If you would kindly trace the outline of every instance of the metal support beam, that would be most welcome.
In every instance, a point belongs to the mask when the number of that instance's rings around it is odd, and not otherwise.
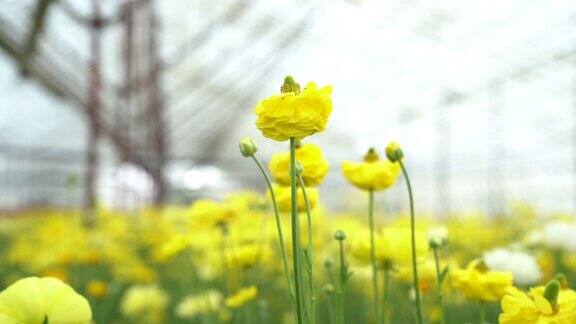
[[[31,27],[29,31],[28,35],[23,51],[20,56],[20,73],[24,76],[28,76],[28,63],[31,56],[34,55],[35,50],[40,37],[44,29],[45,22],[46,22],[50,5],[53,3],[53,0],[38,0],[36,6],[34,13]]]

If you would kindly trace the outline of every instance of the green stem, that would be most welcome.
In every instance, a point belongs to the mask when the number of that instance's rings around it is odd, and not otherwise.
[[[291,199],[291,214],[292,236],[293,260],[293,265],[296,301],[297,321],[298,324],[304,324],[304,315],[302,299],[303,299],[302,284],[300,259],[301,255],[299,224],[297,197],[296,174],[297,174],[295,152],[295,137],[290,137],[290,165]]]
[[[308,240],[308,246],[307,250],[308,254],[309,287],[309,291],[308,298],[309,296],[310,317],[311,323],[314,324],[315,322],[315,290],[313,270],[314,265],[313,258],[313,235],[311,211],[304,183],[301,175],[299,175],[298,180],[303,193],[304,200],[307,214]]]
[[[438,301],[440,305],[441,315],[441,324],[446,324],[446,314],[445,305],[443,299],[443,295],[442,288],[443,280],[440,268],[439,255],[437,246],[432,248],[434,256],[435,264],[437,279],[437,285]]]
[[[390,275],[390,266],[386,264],[385,263],[383,273],[384,271],[384,281],[383,298],[383,302],[382,319],[383,319],[382,323],[386,324],[387,322],[387,311],[389,304],[389,297]]]
[[[371,253],[372,277],[372,287],[374,302],[374,310],[375,322],[378,323],[380,319],[380,303],[378,291],[377,273],[377,269],[375,245],[375,236],[374,213],[374,191],[370,189],[369,194],[369,223],[370,231]]]
[[[252,158],[258,167],[266,181],[270,194],[272,201],[275,217],[279,241],[280,248],[286,280],[291,300],[294,302],[294,294],[290,277],[288,265],[288,260],[284,241],[284,237],[278,208],[275,194],[273,189],[271,180],[259,159],[254,155],[252,155]]]
[[[228,291],[228,287],[229,281],[228,275],[229,273],[228,264],[228,260],[226,250],[226,230],[222,224],[221,230],[220,251],[222,260],[223,272],[223,290],[227,295]]]
[[[485,321],[486,313],[486,309],[485,304],[484,302],[480,302],[479,319],[479,324],[483,324],[487,321]]]
[[[413,193],[412,190],[411,183],[402,160],[397,161],[400,165],[407,185],[409,197],[410,207],[411,234],[412,265],[413,271],[413,276],[415,295],[416,316],[418,324],[423,324],[423,320],[421,308],[421,300],[419,287],[418,272],[417,264],[416,243],[416,237],[414,205]]]
[[[339,240],[340,260],[340,275],[338,291],[339,307],[338,312],[339,310],[338,317],[338,323],[343,324],[345,323],[345,286],[347,278],[347,273],[346,266],[345,257],[344,253],[343,240]]]

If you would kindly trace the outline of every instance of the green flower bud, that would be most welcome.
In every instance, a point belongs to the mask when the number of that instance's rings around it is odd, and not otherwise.
[[[335,232],[334,238],[337,240],[342,241],[346,239],[346,236],[344,232],[340,230],[339,230]]]
[[[379,156],[374,148],[370,148],[363,158],[364,162],[370,163],[379,161]]]
[[[257,151],[257,146],[253,139],[249,137],[244,137],[240,142],[239,146],[241,154],[245,157],[250,157],[254,155]]]
[[[388,159],[392,162],[397,162],[401,160],[402,160],[403,156],[404,156],[400,146],[397,142],[393,141],[386,147],[386,154]]]
[[[551,280],[546,286],[544,292],[544,296],[549,302],[553,309],[556,309],[558,306],[558,300],[560,289],[560,284],[559,282],[555,280]]]
[[[429,247],[433,249],[436,249],[441,247],[444,246],[445,242],[445,240],[441,238],[431,238],[429,241]]]
[[[330,259],[326,259],[324,263],[324,267],[328,269],[332,268],[333,264],[333,261]]]
[[[296,83],[292,76],[286,76],[284,80],[284,82],[280,89],[281,89],[281,93],[294,93],[298,94],[300,91],[300,84]]]

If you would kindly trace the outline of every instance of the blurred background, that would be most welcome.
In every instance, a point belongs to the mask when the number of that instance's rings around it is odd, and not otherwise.
[[[266,160],[275,152],[287,150],[287,144],[265,140],[254,127],[253,109],[259,100],[277,92],[284,76],[290,73],[301,83],[312,82],[334,85],[334,109],[327,131],[306,140],[321,145],[333,168],[320,193],[327,209],[340,210],[353,206],[359,193],[345,182],[338,167],[342,159],[359,160],[371,145],[381,150],[392,138],[402,143],[413,178],[419,210],[441,216],[452,212],[478,211],[493,215],[505,213],[513,205],[526,203],[548,212],[576,210],[576,1],[513,0],[507,1],[331,0],[160,0],[0,0],[0,208],[6,213],[39,206],[136,208],[154,203],[187,204],[200,197],[220,197],[227,192],[248,188],[265,189],[254,164],[240,156],[236,145],[242,136],[253,136],[260,146],[259,156]],[[406,210],[405,188],[397,185],[381,202],[388,210]]]

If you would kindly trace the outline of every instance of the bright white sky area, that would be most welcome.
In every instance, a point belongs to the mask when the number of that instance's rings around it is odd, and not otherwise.
[[[203,134],[226,127],[226,137],[214,159],[239,177],[250,177],[255,170],[238,157],[236,145],[239,138],[248,134],[258,140],[264,157],[287,147],[263,139],[254,128],[252,110],[258,99],[276,92],[284,76],[290,74],[302,83],[313,81],[334,86],[334,111],[326,132],[308,139],[322,145],[333,167],[328,180],[327,200],[339,201],[332,197],[349,191],[338,170],[342,159],[359,159],[370,145],[382,149],[390,139],[402,142],[416,186],[421,209],[437,210],[447,196],[452,210],[475,210],[516,201],[526,201],[548,211],[573,210],[576,199],[575,151],[576,91],[576,1],[516,0],[504,1],[330,0],[274,1],[262,0],[242,1],[247,9],[234,22],[209,25],[239,0],[158,0],[163,58],[170,68],[164,79],[173,155],[194,156]],[[0,142],[26,146],[63,148],[82,151],[84,144],[85,128],[80,115],[71,105],[46,93],[36,82],[21,79],[8,56],[0,53]],[[54,46],[85,59],[88,55],[86,33],[57,8],[51,15],[47,37]],[[111,83],[118,81],[119,31],[112,27],[106,37],[106,78]],[[17,22],[22,20],[32,0],[0,0],[0,18]],[[237,108],[238,102],[217,94],[216,88],[230,89],[234,95],[251,94],[250,99]],[[212,26],[207,40],[182,46],[206,26]],[[76,0],[66,2],[79,12],[89,13],[89,1]],[[281,46],[282,37],[298,28],[302,30],[290,45]],[[106,14],[114,15],[118,1],[108,0],[104,2]],[[207,81],[198,83],[187,80],[194,75],[205,75]],[[212,104],[198,108],[206,100]]]

